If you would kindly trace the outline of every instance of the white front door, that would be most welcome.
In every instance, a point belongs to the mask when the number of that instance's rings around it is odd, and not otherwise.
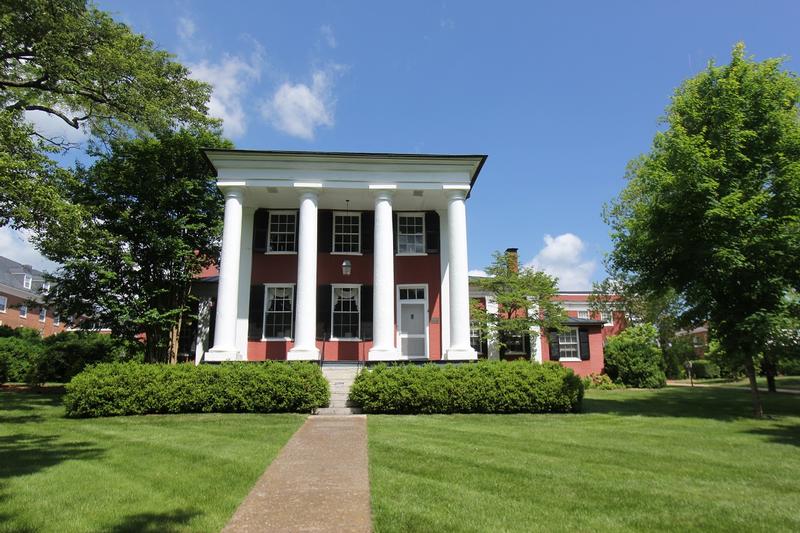
[[[398,330],[400,351],[403,356],[411,358],[424,358],[428,357],[427,324],[427,306],[425,298],[427,291],[425,287],[401,287],[399,291],[399,323]]]

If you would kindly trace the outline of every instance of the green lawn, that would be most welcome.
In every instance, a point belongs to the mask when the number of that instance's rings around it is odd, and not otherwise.
[[[715,378],[713,379],[695,379],[694,384],[700,384],[730,386],[749,388],[749,382],[746,378],[738,381],[733,381],[723,378]],[[781,389],[796,390],[800,390],[800,376],[778,376],[776,379],[776,388]],[[766,381],[766,377],[760,376],[756,378],[760,389],[766,392],[767,385]],[[680,383],[690,383],[690,379],[673,380]]]
[[[370,416],[368,420],[373,517],[376,531],[687,531],[800,531],[800,396],[774,395],[765,398],[765,409],[773,418],[762,420],[749,419],[749,396],[744,390],[675,387],[658,390],[589,391],[582,415]]]
[[[80,420],[66,419],[59,395],[0,391],[0,532],[69,532],[90,531],[123,532],[220,531],[265,468],[305,419],[303,415],[261,415],[225,414],[146,416]]]

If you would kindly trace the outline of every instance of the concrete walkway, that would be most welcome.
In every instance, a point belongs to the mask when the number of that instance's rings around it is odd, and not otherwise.
[[[730,390],[740,390],[750,392],[749,385],[745,386],[711,384],[707,384],[695,381],[693,385],[689,383],[667,380],[667,386],[685,387],[708,388],[718,388]],[[800,390],[793,389],[777,388],[776,393],[793,394],[800,394]],[[769,394],[766,388],[759,386],[759,393]]]
[[[366,416],[311,416],[290,440],[263,474],[222,532],[226,533],[280,531],[347,532],[370,532],[371,528],[367,443]]]

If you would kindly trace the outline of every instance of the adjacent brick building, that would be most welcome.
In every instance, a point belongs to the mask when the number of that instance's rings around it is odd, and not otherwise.
[[[48,283],[45,279],[43,273],[34,269],[29,265],[22,264],[5,257],[0,256],[0,324],[14,328],[25,327],[36,329],[44,336],[48,336],[63,331],[65,326],[59,316],[55,315],[42,305],[30,303],[41,301],[40,290],[48,290]]]

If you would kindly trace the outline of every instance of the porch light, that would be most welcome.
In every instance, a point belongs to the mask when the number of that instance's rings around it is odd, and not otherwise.
[[[352,269],[352,265],[350,261],[351,260],[345,259],[342,263],[342,274],[345,276],[350,276]]]

